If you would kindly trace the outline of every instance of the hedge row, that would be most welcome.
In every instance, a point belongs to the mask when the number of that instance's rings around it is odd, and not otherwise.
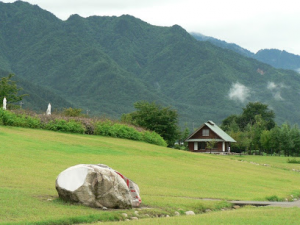
[[[66,132],[73,133],[90,134],[106,136],[141,141],[157,145],[163,146],[167,146],[167,145],[163,138],[159,135],[157,133],[143,130],[138,130],[135,128],[128,125],[114,122],[110,120],[104,120],[104,121],[92,119],[84,118],[62,118],[55,116],[33,115],[28,115],[24,113],[15,113],[7,111],[0,109],[0,124],[7,126],[13,126],[30,128]]]

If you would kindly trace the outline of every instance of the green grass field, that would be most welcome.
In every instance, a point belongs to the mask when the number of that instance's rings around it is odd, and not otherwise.
[[[300,170],[300,165],[287,163],[287,158],[283,157],[249,156],[223,156],[185,152],[140,142],[98,136],[78,135],[12,127],[6,127],[0,126],[0,224],[61,224],[84,223],[103,221],[123,220],[122,211],[134,216],[134,210],[113,210],[105,211],[67,203],[60,201],[55,188],[55,180],[59,173],[70,166],[83,163],[92,164],[103,163],[119,171],[134,181],[139,185],[144,208],[140,212],[142,218],[144,214],[153,215],[174,215],[175,211],[183,212],[188,210],[192,210],[199,215],[192,217],[183,216],[161,219],[145,219],[135,222],[131,221],[132,224],[144,222],[146,224],[165,224],[185,224],[181,221],[191,224],[248,224],[244,222],[249,217],[250,224],[256,224],[261,218],[265,218],[265,222],[260,224],[274,224],[266,221],[286,221],[278,224],[291,224],[300,219],[300,209],[296,208],[291,209],[271,208],[262,207],[258,208],[249,207],[236,210],[221,211],[222,208],[230,208],[230,204],[224,201],[208,201],[201,198],[210,198],[226,200],[265,200],[272,195],[283,199],[300,194],[300,174],[293,170]],[[211,209],[212,213],[201,213],[207,209]],[[292,216],[294,220],[286,220]]]

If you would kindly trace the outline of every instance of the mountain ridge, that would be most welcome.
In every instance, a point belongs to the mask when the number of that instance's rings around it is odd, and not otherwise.
[[[0,1],[0,64],[7,70],[13,72],[29,82],[45,87],[68,101],[76,108],[89,109],[92,115],[107,115],[114,118],[119,118],[121,114],[133,111],[133,103],[140,100],[155,101],[166,106],[170,106],[179,111],[181,126],[185,124],[190,127],[194,124],[201,124],[208,119],[219,123],[229,115],[239,113],[248,101],[260,101],[270,105],[277,115],[277,121],[281,123],[287,120],[294,123],[300,115],[295,109],[300,106],[297,100],[297,92],[300,88],[299,76],[296,72],[277,69],[251,58],[245,57],[230,50],[220,48],[208,42],[199,42],[181,27],[177,25],[170,27],[160,27],[151,25],[133,16],[125,15],[118,17],[104,17],[94,16],[83,18],[77,15],[72,15],[65,21],[60,20],[50,13],[34,6],[19,1],[8,6]],[[39,10],[36,19],[34,10]]]
[[[222,48],[231,50],[244,56],[248,57],[253,58],[259,61],[270,65],[276,68],[281,69],[286,69],[293,70],[299,72],[300,72],[300,56],[292,53],[290,53],[284,50],[272,49],[262,49],[255,53],[252,52],[237,45],[233,43],[228,43],[225,41],[220,40],[215,38],[203,35],[199,33],[193,32],[191,32],[191,35],[195,38],[200,41],[207,41],[217,46]]]

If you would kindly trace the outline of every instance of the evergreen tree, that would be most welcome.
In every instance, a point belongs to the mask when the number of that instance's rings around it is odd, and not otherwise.
[[[260,137],[260,143],[262,147],[267,154],[271,154],[272,153],[271,150],[271,132],[268,130],[263,130]]]
[[[16,81],[13,81],[12,79],[14,75],[15,74],[10,74],[6,77],[2,77],[0,81],[0,94],[1,104],[4,97],[6,97],[7,101],[8,104],[18,102],[22,100],[24,96],[28,96],[26,94],[20,95],[18,95],[18,92],[22,90],[22,88],[17,87]]]
[[[298,156],[300,155],[300,131],[298,125],[294,125],[291,129],[290,131],[290,135],[293,141],[294,145],[293,151],[293,155]]]
[[[164,107],[154,102],[150,103],[146,101],[139,101],[134,104],[136,111],[122,116],[122,121],[130,122],[135,125],[138,125],[152,131],[154,131],[163,137],[170,147],[174,145],[175,141],[178,140],[180,134],[178,124],[178,116],[177,111],[172,109],[169,107]]]
[[[240,117],[237,118],[237,121],[241,129],[244,129],[247,125],[248,124],[254,125],[257,121],[255,120],[255,116],[260,115],[261,115],[262,120],[265,121],[265,128],[269,130],[273,128],[275,125],[274,117],[275,119],[275,114],[273,110],[268,109],[268,105],[258,102],[249,102],[245,108],[243,108],[243,112]]]
[[[275,153],[279,154],[281,150],[282,146],[281,139],[280,141],[280,136],[281,132],[280,131],[280,127],[278,126],[276,126],[270,130],[271,142],[270,140],[271,146],[271,154]]]

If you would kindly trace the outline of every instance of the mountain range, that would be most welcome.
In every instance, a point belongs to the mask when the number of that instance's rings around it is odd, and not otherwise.
[[[283,50],[283,51],[276,49],[264,49],[260,50],[256,53],[254,53],[237,45],[233,43],[228,43],[222,40],[217,39],[212,37],[206,36],[199,33],[191,32],[191,35],[195,38],[200,41],[207,41],[217,46],[222,48],[231,50],[236,52],[244,56],[256,59],[259,61],[266,63],[276,68],[283,69],[287,69],[294,70],[300,73],[300,56],[298,55],[293,54]]]
[[[137,18],[127,15],[118,17],[94,16],[83,18],[78,15],[71,15],[67,21],[60,20],[51,13],[35,5],[20,1],[13,3],[0,3],[0,68],[4,71],[14,73],[18,79],[25,82],[19,82],[25,92],[31,90],[30,96],[40,96],[40,101],[25,97],[23,102],[30,101],[28,107],[34,109],[45,109],[49,101],[54,109],[72,107],[90,110],[90,114],[97,116],[106,116],[119,119],[122,114],[134,111],[133,103],[141,100],[154,101],[165,106],[170,106],[178,111],[181,126],[185,125],[191,128],[199,125],[208,120],[212,120],[219,123],[229,115],[240,113],[245,105],[250,101],[259,101],[269,105],[276,114],[276,120],[279,124],[287,120],[291,123],[297,123],[300,115],[299,110],[300,77],[297,72],[290,70],[277,69],[252,57],[246,56],[226,48],[219,47],[207,41],[199,41],[180,26],[164,27],[153,26]]]

